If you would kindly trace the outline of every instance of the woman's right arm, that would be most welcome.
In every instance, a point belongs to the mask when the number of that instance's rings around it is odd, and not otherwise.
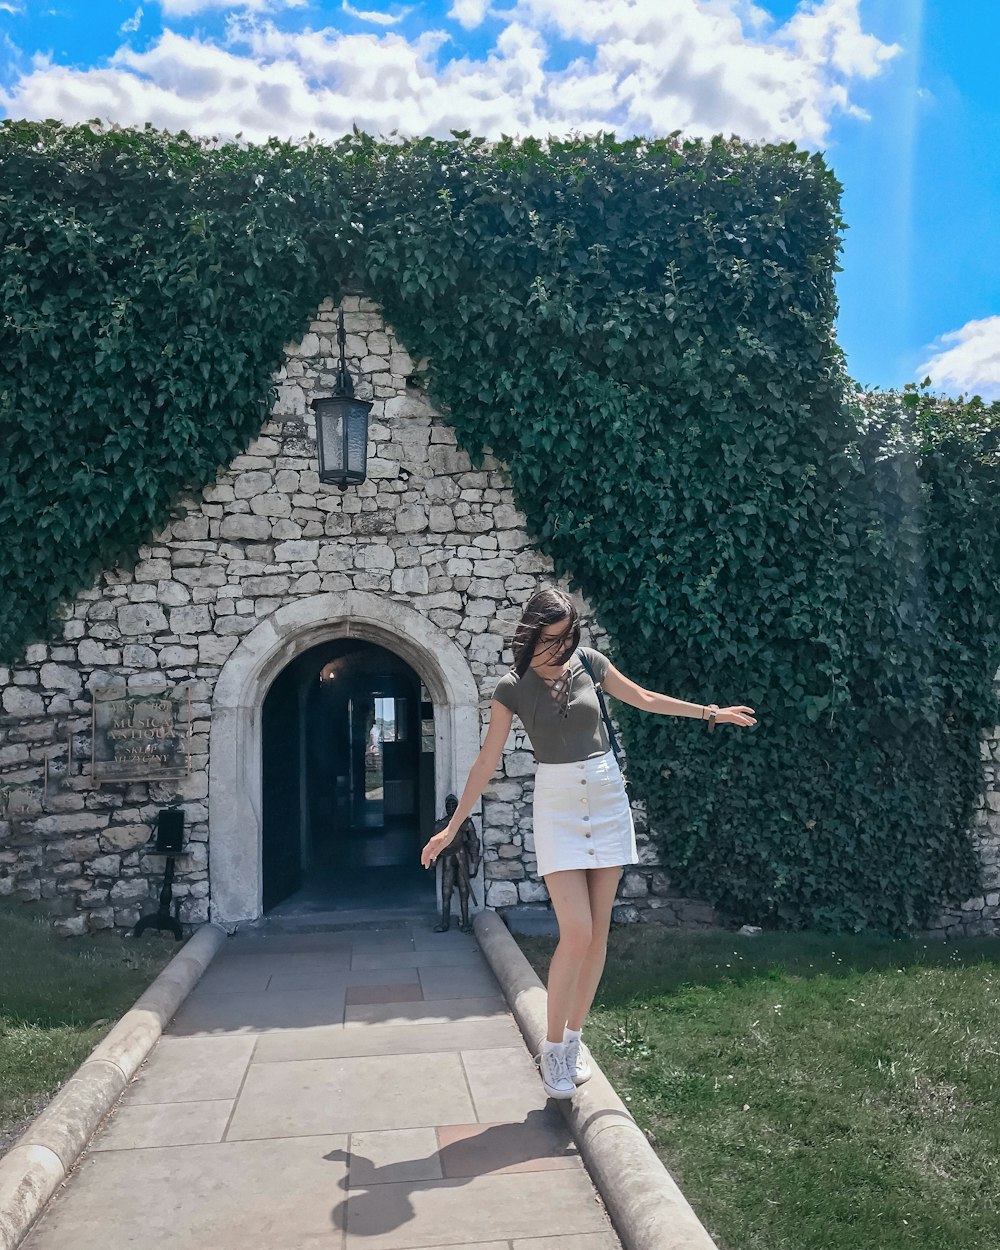
[[[426,868],[430,867],[444,848],[456,837],[463,821],[468,817],[496,770],[512,724],[513,712],[497,700],[492,700],[490,722],[486,737],[472,767],[455,811],[444,829],[430,838],[424,847],[421,856],[421,863]]]

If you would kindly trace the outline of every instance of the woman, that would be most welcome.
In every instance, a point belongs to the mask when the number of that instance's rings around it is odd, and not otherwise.
[[[747,726],[756,724],[752,708],[691,704],[643,689],[620,674],[600,652],[581,647],[578,612],[568,594],[545,588],[529,599],[513,638],[514,669],[500,680],[492,696],[490,726],[459,802],[447,826],[426,843],[420,860],[428,869],[454,837],[494,775],[516,711],[530,739],[537,761],[533,805],[533,825],[538,874],[543,878],[558,920],[559,940],[550,965],[547,990],[547,1036],[538,1059],[544,1088],[553,1098],[568,1098],[592,1074],[580,1033],[603,971],[612,909],[623,865],[637,862],[634,825],[621,774],[600,711],[596,688],[581,659],[585,656],[604,691],[646,712],[706,719],[711,729],[716,722]]]

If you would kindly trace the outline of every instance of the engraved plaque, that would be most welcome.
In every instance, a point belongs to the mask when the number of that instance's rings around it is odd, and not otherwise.
[[[171,687],[126,694],[112,690],[93,692],[92,780],[94,784],[117,781],[181,779],[190,772],[189,742],[191,731],[190,687]]]

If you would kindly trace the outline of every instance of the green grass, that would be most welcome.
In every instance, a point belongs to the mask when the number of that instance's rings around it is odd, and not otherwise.
[[[588,1044],[722,1250],[994,1250],[1000,1247],[1000,938],[944,943],[814,934],[694,934],[648,926],[612,929],[606,973],[585,1030]],[[521,937],[520,945],[544,980],[554,940]]]
[[[25,1126],[135,1000],[180,947],[170,935],[150,934],[134,942],[112,932],[65,940],[55,935],[48,918],[30,907],[5,900],[0,905],[0,1153],[9,1147]]]

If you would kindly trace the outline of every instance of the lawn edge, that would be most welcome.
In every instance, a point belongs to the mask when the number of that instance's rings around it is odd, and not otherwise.
[[[719,1250],[642,1131],[591,1055],[592,1077],[571,1099],[558,1102],[592,1179],[626,1250]],[[474,917],[475,936],[502,989],[531,1055],[537,1054],[546,1033],[546,991],[501,917],[494,912],[480,911]]]
[[[29,1125],[0,1161],[0,1250],[16,1250],[33,1226],[111,1108],[115,1105],[131,1078],[155,1046],[167,1024],[203,974],[228,934],[215,923],[200,927]]]

